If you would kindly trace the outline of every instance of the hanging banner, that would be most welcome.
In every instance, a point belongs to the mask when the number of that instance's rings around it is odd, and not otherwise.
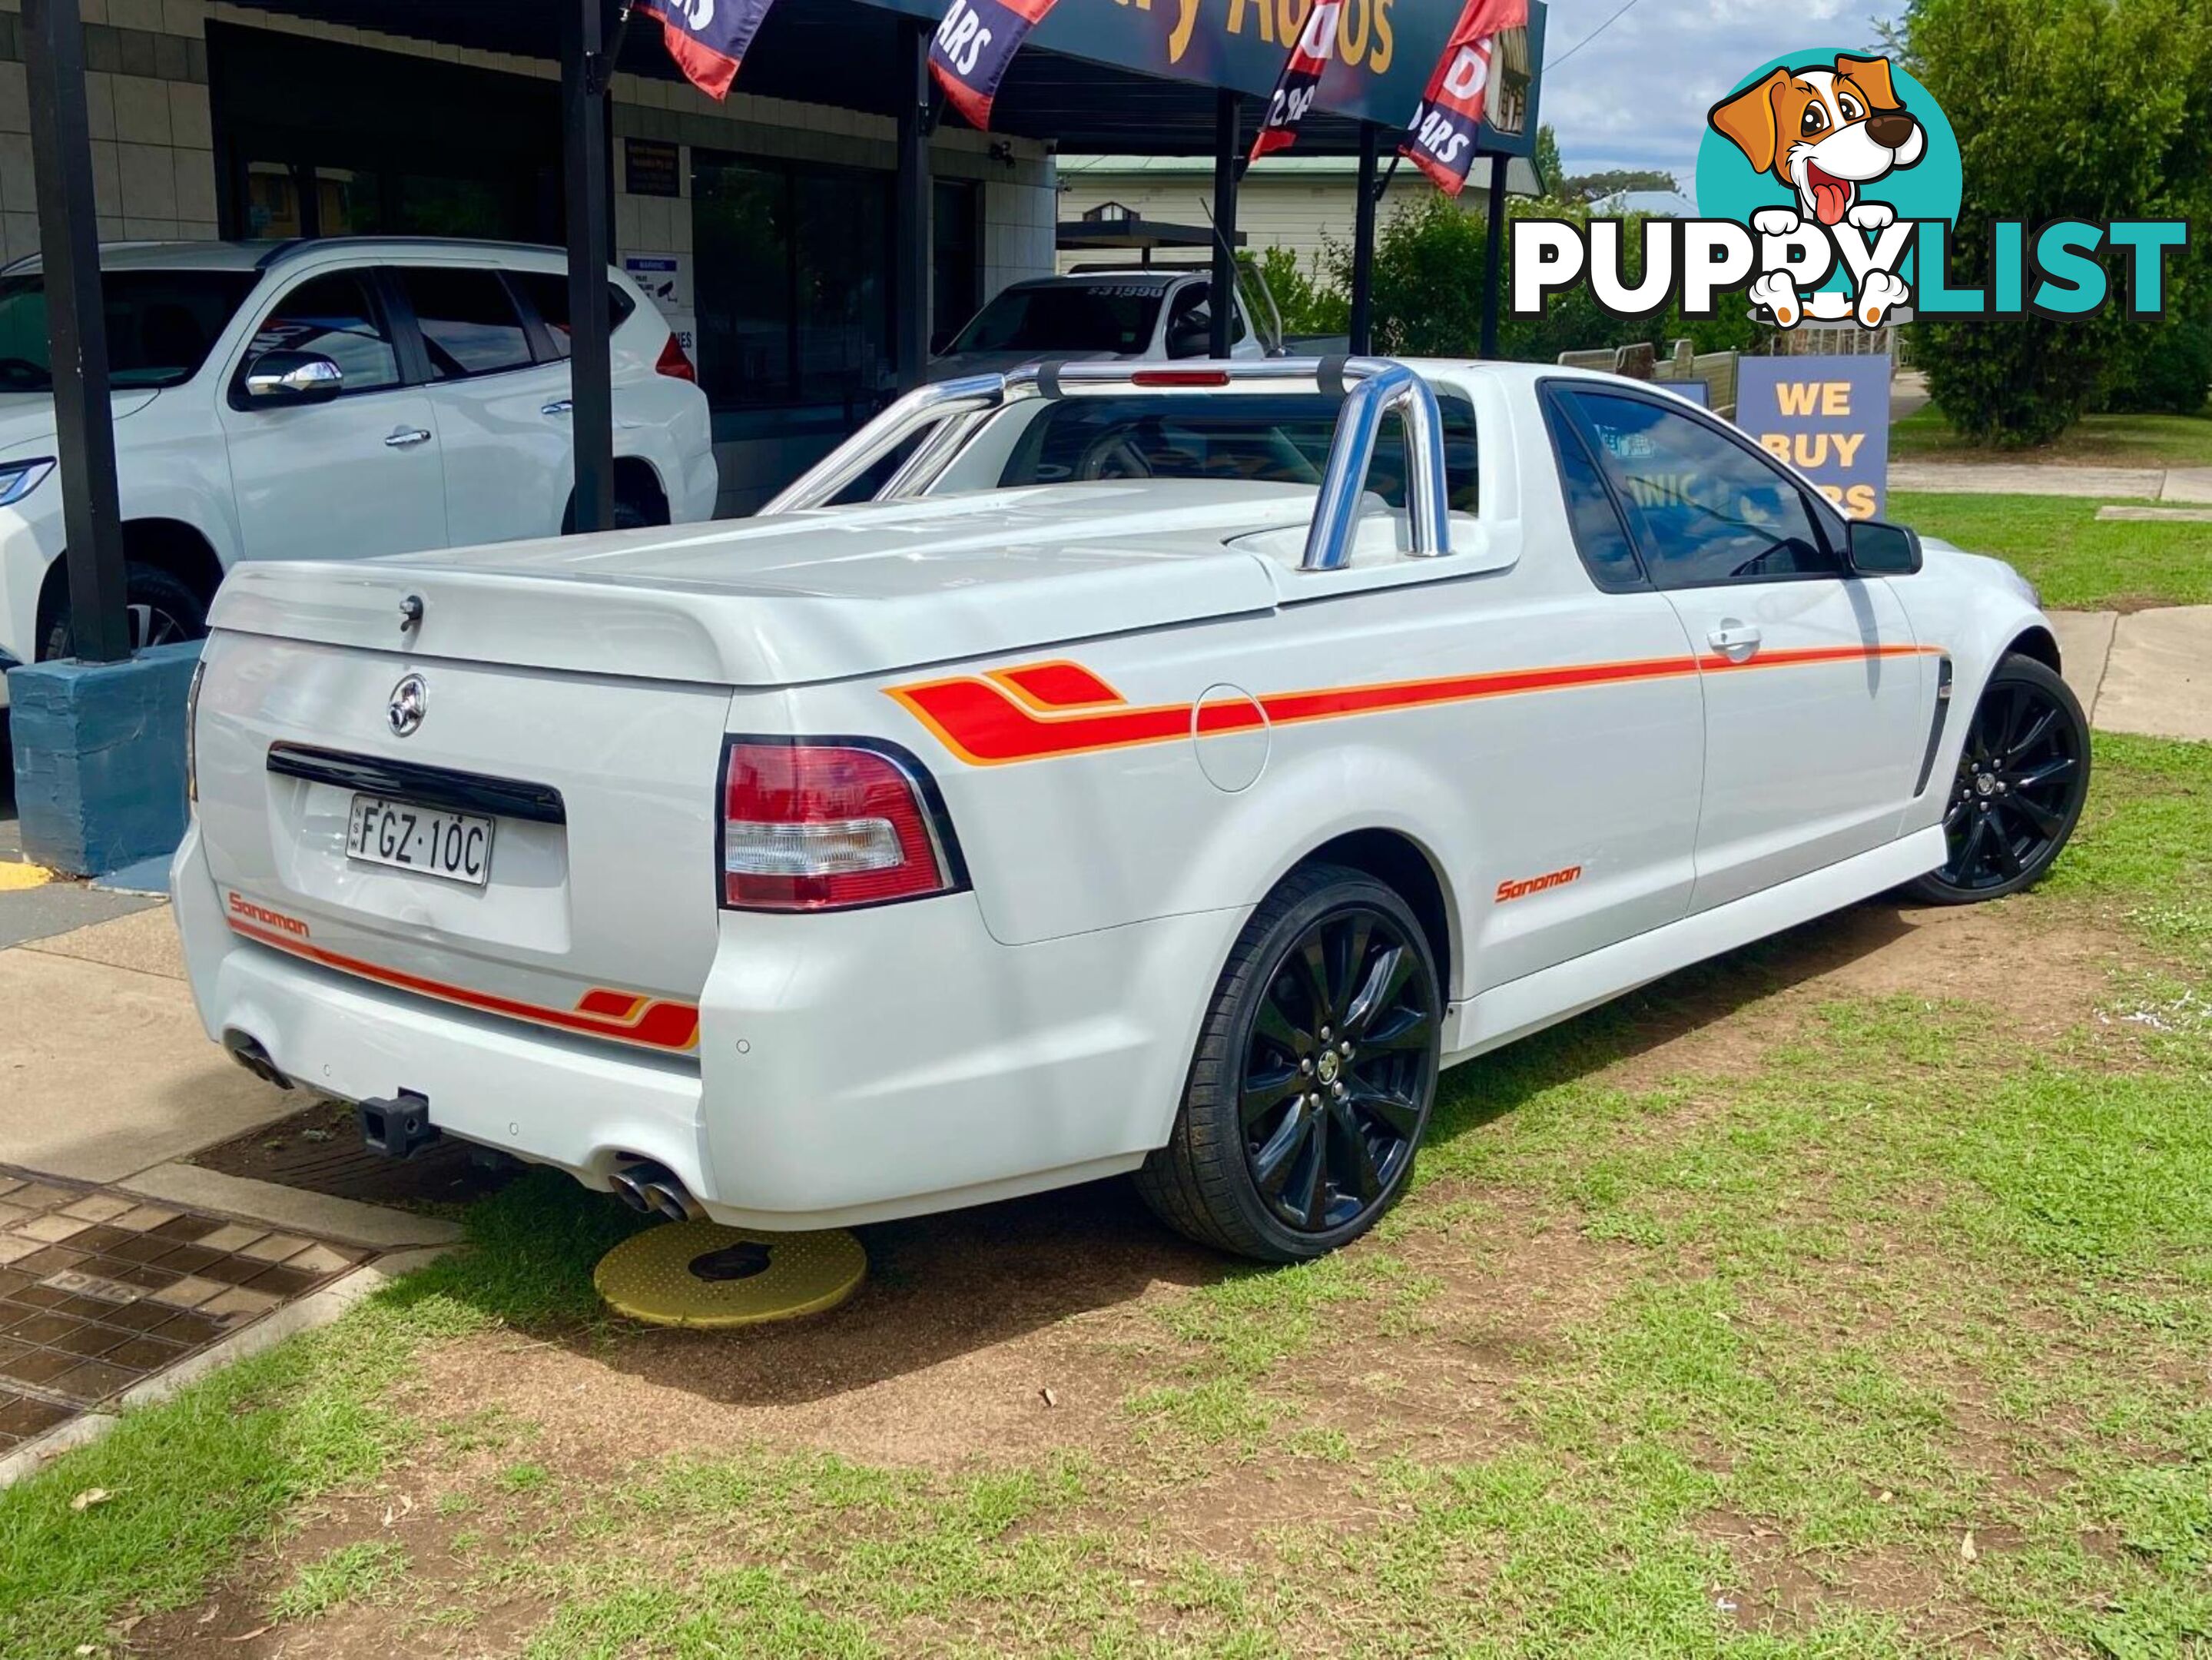
[[[988,131],[997,89],[1026,35],[1051,10],[1055,0],[952,0],[933,39],[928,56],[929,68],[951,102],[972,127]]]
[[[1528,22],[1528,0],[1468,0],[1398,149],[1449,194],[1456,197],[1463,188],[1475,154],[1498,35],[1505,30],[1524,28]]]
[[[1311,108],[1337,36],[1343,0],[1316,0],[1284,67],[1249,159],[1252,161],[1295,143],[1298,126]]]
[[[743,59],[773,0],[635,0],[635,10],[661,21],[665,45],[672,60],[694,85],[717,100],[726,99]]]

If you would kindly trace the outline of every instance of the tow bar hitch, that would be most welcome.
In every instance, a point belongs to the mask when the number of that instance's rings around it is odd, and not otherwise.
[[[366,1148],[371,1152],[395,1159],[405,1159],[441,1138],[442,1132],[429,1122],[428,1098],[414,1091],[401,1090],[394,1099],[372,1098],[357,1103],[356,1116]]]

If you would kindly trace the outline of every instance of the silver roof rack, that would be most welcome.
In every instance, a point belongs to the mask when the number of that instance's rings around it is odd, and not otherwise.
[[[1322,572],[1340,569],[1348,559],[1362,493],[1382,422],[1395,412],[1407,430],[1408,514],[1412,554],[1432,557],[1449,552],[1448,501],[1441,417],[1434,393],[1424,379],[1402,363],[1375,356],[1165,362],[1045,362],[1009,372],[963,377],[929,385],[906,394],[765,505],[764,515],[823,507],[919,433],[922,440],[877,495],[878,501],[921,495],[941,475],[975,431],[996,410],[1025,399],[1205,391],[1228,395],[1307,391],[1343,397],[1300,569]]]

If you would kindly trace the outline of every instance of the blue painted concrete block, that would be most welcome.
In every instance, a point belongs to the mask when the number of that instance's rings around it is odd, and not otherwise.
[[[200,644],[197,642],[149,648],[126,663],[97,665],[57,660],[8,671],[16,799],[23,852],[33,862],[74,875],[99,876],[174,850],[187,824],[185,752],[185,708]]]

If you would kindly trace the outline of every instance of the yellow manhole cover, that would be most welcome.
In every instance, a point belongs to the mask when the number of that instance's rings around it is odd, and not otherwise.
[[[846,1299],[860,1284],[867,1268],[864,1250],[852,1233],[842,1230],[788,1233],[757,1232],[694,1219],[652,1228],[618,1244],[601,1259],[594,1271],[594,1285],[611,1308],[637,1320],[665,1325],[719,1328],[793,1318],[830,1309]]]

